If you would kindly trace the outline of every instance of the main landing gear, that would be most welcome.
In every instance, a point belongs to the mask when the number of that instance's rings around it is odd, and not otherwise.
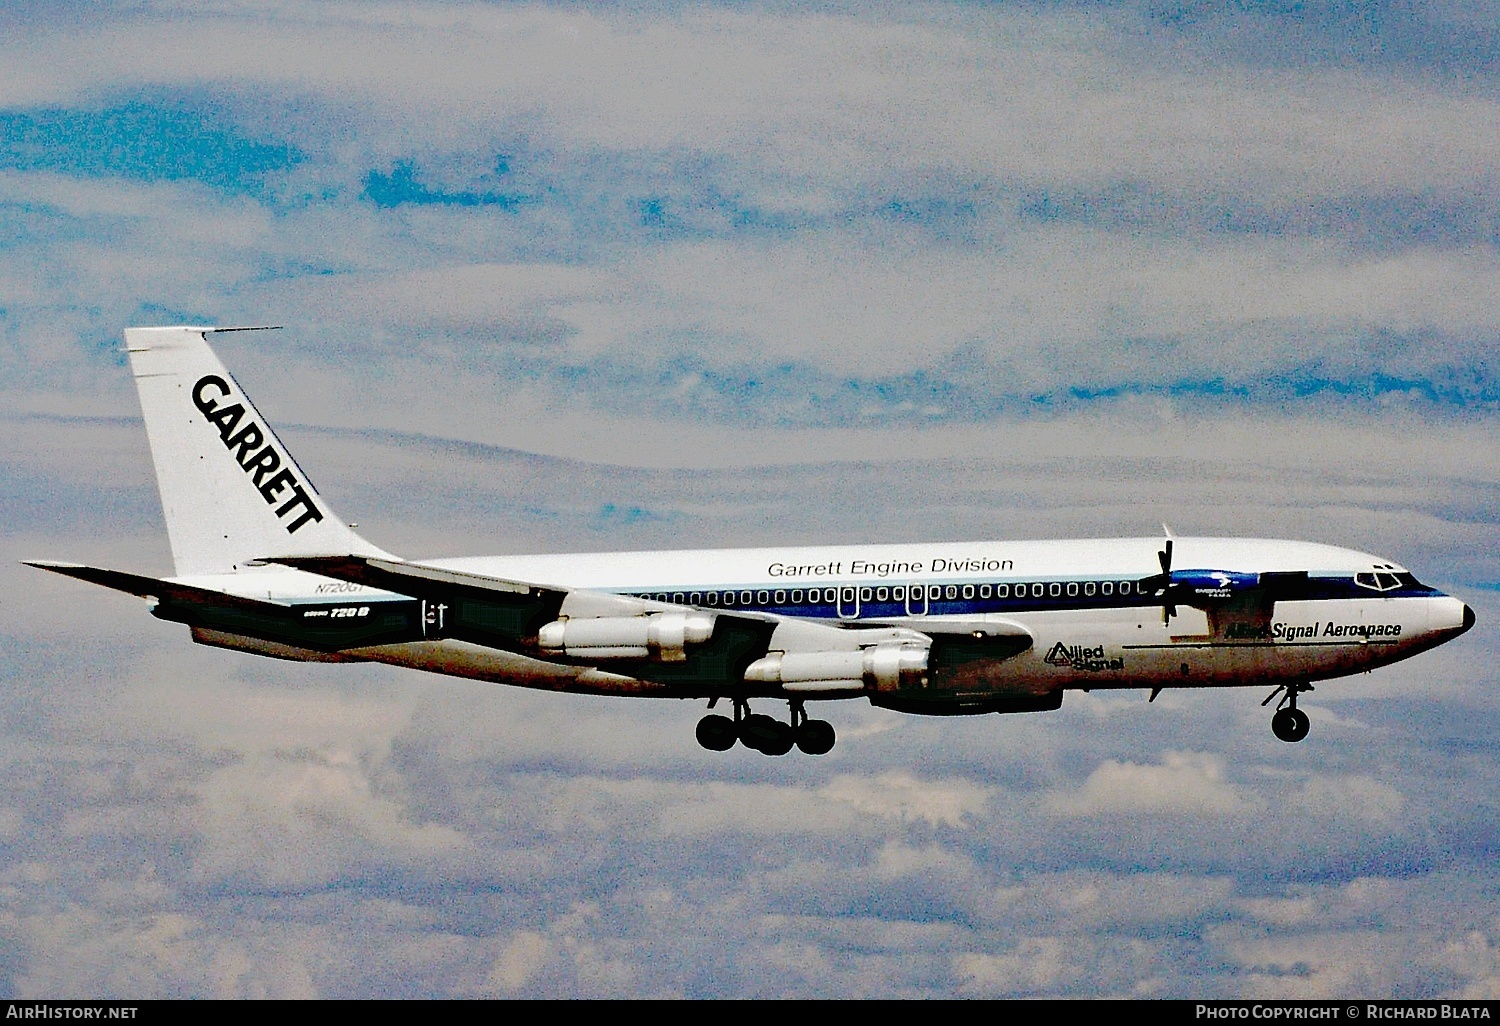
[[[1262,706],[1268,705],[1279,694],[1283,695],[1272,720],[1272,731],[1276,737],[1284,742],[1292,743],[1299,742],[1306,737],[1310,729],[1310,720],[1306,713],[1297,708],[1296,701],[1299,692],[1314,690],[1310,683],[1290,683],[1279,687],[1262,702]]]
[[[713,714],[705,716],[697,725],[696,736],[701,746],[712,751],[728,751],[737,741],[746,747],[769,756],[784,756],[795,746],[806,755],[826,755],[834,746],[836,739],[834,728],[826,721],[809,719],[800,700],[790,701],[790,723],[784,723],[764,714],[752,714],[746,701],[737,698],[734,702],[734,718]]]

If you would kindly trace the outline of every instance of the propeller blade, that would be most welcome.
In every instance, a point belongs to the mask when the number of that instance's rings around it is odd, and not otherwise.
[[[1164,546],[1158,553],[1158,558],[1161,569],[1160,581],[1161,585],[1159,593],[1163,598],[1162,611],[1164,625],[1168,624],[1171,618],[1176,615],[1176,605],[1169,599],[1172,593],[1171,568],[1174,541],[1169,529],[1163,523],[1163,528],[1166,535]]]

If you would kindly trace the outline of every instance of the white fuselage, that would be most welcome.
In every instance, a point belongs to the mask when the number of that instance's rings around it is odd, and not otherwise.
[[[1283,597],[1236,606],[1234,597],[1169,603],[1147,584],[1155,572],[1160,539],[1140,538],[560,554],[424,560],[423,564],[487,577],[644,598],[651,608],[675,606],[788,616],[855,627],[893,626],[949,634],[996,628],[1025,630],[1034,640],[1028,649],[984,669],[988,686],[1019,689],[1200,687],[1316,680],[1361,672],[1405,658],[1460,633],[1473,618],[1461,601],[1416,584],[1401,567],[1367,553],[1307,542],[1209,538],[1176,538],[1175,567],[1270,578],[1303,575],[1311,584]],[[287,601],[379,601],[395,595],[299,572],[268,569],[260,573],[190,579],[207,587]],[[365,651],[366,657],[434,669],[431,646],[418,653]],[[444,672],[464,672],[465,645],[449,645],[439,661]],[[471,653],[483,662],[468,675],[505,680],[492,654]],[[528,663],[524,675],[534,684],[537,668]]]

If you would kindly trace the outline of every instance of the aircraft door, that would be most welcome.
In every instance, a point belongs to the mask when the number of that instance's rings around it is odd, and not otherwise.
[[[857,587],[847,587],[839,587],[837,605],[837,614],[840,619],[858,619],[860,611],[859,591]]]
[[[923,585],[911,585],[906,590],[906,611],[909,616],[925,616],[928,611],[928,600],[927,587]]]

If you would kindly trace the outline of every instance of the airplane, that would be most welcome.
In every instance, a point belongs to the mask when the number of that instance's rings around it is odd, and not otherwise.
[[[210,347],[209,335],[259,328],[131,327],[124,334],[154,463],[176,575],[162,579],[68,562],[28,559],[27,564],[149,599],[157,618],[187,625],[195,643],[290,660],[347,663],[371,661],[511,685],[590,694],[708,700],[695,734],[705,749],[823,755],[835,746],[835,728],[805,712],[810,701],[864,699],[879,707],[922,716],[1058,710],[1066,690],[1168,689],[1256,685],[1273,687],[1272,733],[1286,743],[1306,738],[1311,722],[1296,701],[1314,682],[1369,671],[1445,643],[1473,627],[1473,610],[1381,556],[1310,542],[1163,535],[1143,538],[929,543],[532,555],[406,560],[369,543],[335,513]],[[788,702],[786,720],[751,711],[751,702]],[[731,716],[711,711],[727,699]]]

